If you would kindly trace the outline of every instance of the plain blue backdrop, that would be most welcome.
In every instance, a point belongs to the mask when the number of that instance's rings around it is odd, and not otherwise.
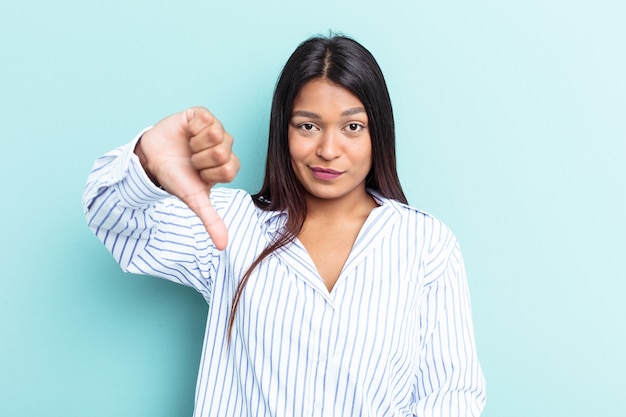
[[[1,219],[0,223],[0,415],[10,417],[191,416],[206,308],[201,297],[190,290],[153,278],[124,275],[85,225],[81,207],[82,187],[95,157],[130,140],[140,129],[191,105],[204,105],[214,112],[234,136],[243,167],[234,185],[255,192],[262,178],[271,92],[282,65],[299,42],[312,35],[333,30],[353,36],[373,52],[386,75],[396,114],[400,176],[411,203],[442,218],[454,231],[462,244],[469,276],[478,349],[488,383],[487,417],[615,416],[623,412],[626,369],[625,244],[626,220],[626,53],[625,4],[621,1],[516,0],[461,2],[321,0],[317,2],[273,1],[32,1],[0,4]]]

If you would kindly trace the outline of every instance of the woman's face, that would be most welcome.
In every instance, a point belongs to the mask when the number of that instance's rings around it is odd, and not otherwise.
[[[288,141],[292,167],[296,176],[310,197],[327,200],[347,199],[356,201],[360,198],[367,197],[365,181],[372,165],[372,153],[367,114],[361,101],[348,90],[325,79],[314,79],[304,85],[295,99],[288,131]]]

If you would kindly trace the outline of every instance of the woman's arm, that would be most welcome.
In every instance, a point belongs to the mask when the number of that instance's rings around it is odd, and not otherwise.
[[[484,407],[486,399],[486,390],[484,377],[477,357],[472,320],[469,294],[463,259],[456,239],[450,234],[445,245],[436,250],[429,262],[432,269],[426,277],[426,284],[421,298],[420,321],[424,324],[421,334],[421,351],[417,382],[415,415],[422,417],[476,417],[480,415]]]
[[[226,133],[220,123],[205,109],[196,108],[168,117],[140,135],[132,142],[105,155],[95,162],[84,192],[83,204],[89,226],[105,245],[125,271],[158,276],[196,288],[207,297],[210,292],[210,273],[214,261],[227,243],[226,227],[211,204],[210,189],[217,182],[226,182],[232,180],[239,167],[238,159],[232,152],[232,137]]]
[[[202,223],[193,212],[179,200],[153,184],[147,176],[133,151],[137,139],[97,159],[87,181],[83,197],[84,212],[89,226],[110,252],[125,272],[156,276],[195,288],[207,298],[210,293],[212,265],[218,260],[219,253],[208,237]]]

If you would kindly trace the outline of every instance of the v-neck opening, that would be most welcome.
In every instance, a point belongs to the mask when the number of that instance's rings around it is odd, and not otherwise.
[[[361,254],[374,248],[361,248],[367,234],[378,232],[388,223],[378,219],[386,212],[390,212],[387,207],[379,203],[379,205],[371,210],[366,219],[360,227],[354,242],[351,247],[347,257],[331,290],[329,290],[318,268],[306,247],[297,236],[292,243],[303,253],[301,255],[306,261],[308,269],[314,277],[315,288],[321,291],[327,298],[332,299],[338,288],[346,278],[345,277],[348,273],[355,262],[355,258],[361,258]],[[372,227],[379,223],[382,227]]]

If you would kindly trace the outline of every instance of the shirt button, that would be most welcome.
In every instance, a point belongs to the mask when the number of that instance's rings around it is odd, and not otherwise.
[[[327,355],[323,353],[322,352],[319,356],[319,361],[322,362],[326,362],[327,360]]]

